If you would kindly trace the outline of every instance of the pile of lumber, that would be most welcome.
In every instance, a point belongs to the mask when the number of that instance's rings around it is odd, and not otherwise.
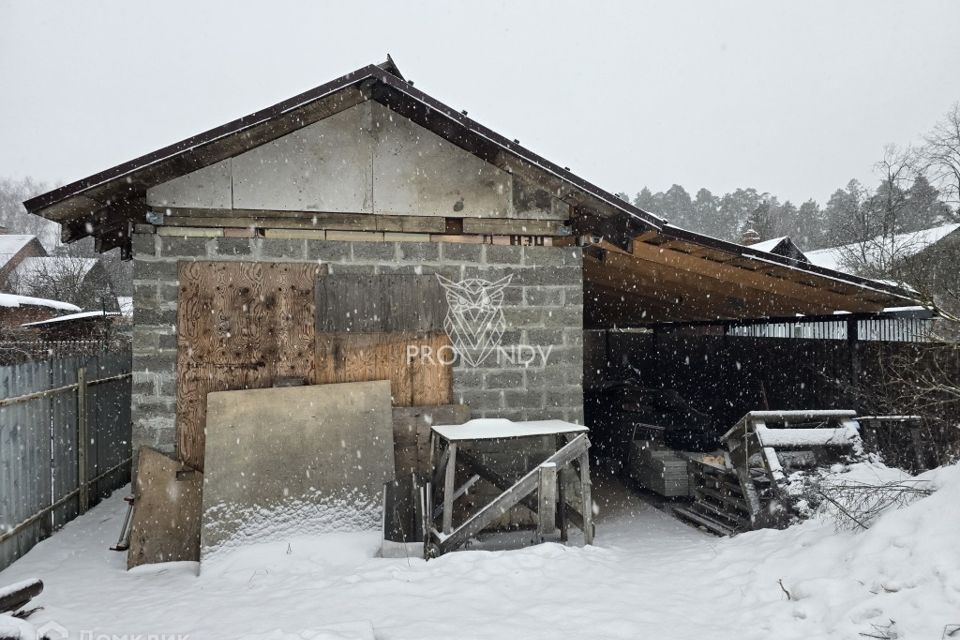
[[[680,497],[689,495],[689,486],[687,460],[678,452],[646,440],[636,440],[631,443],[629,469],[631,477],[644,487],[666,497]]]

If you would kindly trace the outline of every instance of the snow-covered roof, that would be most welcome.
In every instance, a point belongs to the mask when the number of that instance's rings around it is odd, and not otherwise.
[[[779,237],[751,244],[749,246],[754,249],[769,252],[776,248],[781,242],[788,239],[788,235]]]
[[[81,308],[73,304],[54,300],[4,293],[0,293],[0,307],[11,308],[18,308],[22,306],[40,306],[60,310],[74,312],[80,312]]]
[[[560,420],[549,420],[516,422],[506,419],[498,419],[488,418],[471,420],[461,425],[438,425],[433,427],[433,431],[450,441],[478,440],[483,439],[498,439],[550,435],[566,433],[581,433],[589,431],[586,427]]]
[[[18,253],[33,240],[37,237],[30,235],[12,235],[0,234],[0,267],[2,267],[14,256]]]
[[[74,313],[44,320],[21,324],[22,327],[41,326],[92,318],[103,317],[120,316],[120,312],[90,311]]]
[[[21,283],[27,283],[38,275],[46,274],[55,276],[59,274],[75,274],[81,277],[85,277],[98,261],[96,258],[87,258],[67,256],[48,256],[44,257],[32,257],[24,259],[16,268],[14,272]]]
[[[957,222],[923,230],[899,234],[882,243],[879,237],[865,243],[855,243],[829,248],[806,252],[806,256],[811,263],[829,269],[840,270],[844,269],[844,259],[852,253],[859,254],[862,249],[868,260],[872,255],[876,260],[886,253],[902,257],[914,255],[934,244],[960,228]]]

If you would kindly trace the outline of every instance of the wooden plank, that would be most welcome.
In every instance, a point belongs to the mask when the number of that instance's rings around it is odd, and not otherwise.
[[[462,231],[465,234],[502,235],[557,236],[566,236],[571,235],[571,229],[565,221],[536,219],[506,219],[484,218],[463,218]]]
[[[85,513],[88,509],[90,504],[89,495],[88,472],[88,462],[90,442],[88,419],[88,389],[86,381],[86,370],[83,366],[77,370],[77,444],[77,468],[78,472],[77,483],[79,490],[79,513]]]
[[[583,531],[585,544],[592,544],[594,536],[592,490],[592,482],[590,477],[589,464],[589,456],[585,450],[579,457],[581,491],[582,521],[581,529]]]
[[[181,473],[181,463],[169,458],[158,451],[143,446],[140,451],[135,489],[135,499],[127,563],[128,569],[143,564],[177,561],[198,561],[200,552],[200,534],[202,474],[193,470]]]
[[[316,279],[326,270],[326,265],[283,263],[266,263],[263,270],[264,311],[268,314],[267,321],[273,320],[273,341],[268,348],[274,349],[265,353],[267,361],[274,363],[273,375],[283,377],[301,377],[307,380],[314,379],[315,361],[315,335],[314,331],[315,301],[314,291]]]
[[[154,208],[155,212],[164,214],[164,226],[210,227],[244,227],[302,229],[326,229],[350,231],[379,231],[421,233],[445,233],[446,225],[445,219],[431,216],[402,216],[370,214],[308,211],[230,209],[172,208]]]
[[[538,503],[538,534],[541,538],[555,534],[557,526],[557,489],[558,471],[556,463],[544,463],[539,466]]]
[[[444,534],[450,534],[452,530],[452,523],[456,473],[457,443],[453,442],[448,444],[449,457],[447,461],[444,477],[443,508],[442,517],[442,530]]]
[[[634,243],[631,255],[644,261],[657,263],[706,278],[719,279],[762,292],[767,295],[775,295],[794,300],[809,309],[808,313],[822,313],[821,309],[856,311],[880,311],[881,305],[863,303],[850,296],[836,293],[831,290],[834,285],[831,280],[803,272],[785,269],[784,278],[775,278],[762,273],[696,257],[675,251],[665,250],[643,243]],[[801,279],[814,281],[819,286],[810,286],[794,281]]]
[[[196,469],[203,470],[204,430],[206,414],[206,394],[212,391],[240,390],[270,387],[275,377],[299,377],[309,381],[315,377],[314,280],[326,273],[326,266],[310,263],[181,261],[178,268],[180,285],[177,316],[178,335],[177,366],[177,448],[180,459]]]
[[[336,332],[367,333],[431,332],[442,331],[447,309],[447,302],[441,285],[434,275],[385,275],[334,274],[317,281],[316,288],[317,333]]]

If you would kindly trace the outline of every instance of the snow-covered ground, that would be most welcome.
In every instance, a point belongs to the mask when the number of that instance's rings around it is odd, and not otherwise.
[[[198,578],[195,563],[155,565],[126,572],[124,555],[107,550],[119,531],[124,506],[119,493],[41,544],[0,575],[0,586],[35,576],[45,580],[46,590],[34,603],[45,607],[29,619],[35,625],[54,620],[79,638],[187,635],[192,640],[364,638],[421,640],[459,638],[764,639],[891,637],[910,640],[943,638],[946,625],[960,625],[960,465],[927,473],[938,492],[903,509],[885,514],[865,533],[837,533],[830,522],[810,521],[787,530],[754,532],[722,540],[689,528],[609,482],[597,488],[599,506],[597,546],[584,548],[547,544],[509,551],[461,551],[433,560],[376,558],[378,534],[339,534],[267,544],[234,553],[204,567]],[[889,477],[891,471],[862,464],[857,477]]]

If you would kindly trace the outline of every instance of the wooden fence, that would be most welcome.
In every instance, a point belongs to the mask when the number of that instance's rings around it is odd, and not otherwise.
[[[131,391],[131,354],[127,352],[69,356],[0,367],[0,569],[6,567],[43,539],[129,481],[131,453],[130,395]]]

